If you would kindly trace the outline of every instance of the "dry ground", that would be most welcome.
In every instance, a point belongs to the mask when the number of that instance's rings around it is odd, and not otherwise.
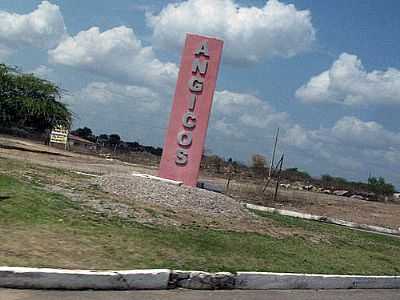
[[[36,152],[0,148],[0,173],[14,176],[30,182],[42,184],[49,192],[60,193],[95,212],[107,216],[129,219],[134,218],[137,222],[147,225],[154,225],[209,228],[242,232],[255,232],[279,237],[300,235],[309,240],[314,241],[321,239],[320,235],[306,232],[300,228],[288,228],[280,226],[264,218],[260,218],[242,207],[239,202],[222,194],[182,186],[166,185],[158,181],[131,176],[133,172],[156,174],[158,170],[141,165],[130,164],[115,160],[111,160],[68,152],[36,144],[32,145],[28,142],[16,139],[0,138],[0,144],[11,146],[18,148],[31,149]]]
[[[302,212],[328,216],[364,224],[383,226],[398,229],[400,225],[400,203],[383,203],[359,200],[336,196],[304,191],[285,190],[280,189],[277,203],[272,201],[272,188],[268,189],[264,196],[260,190],[261,183],[239,181],[234,179],[230,184],[229,195],[239,201],[252,203]],[[109,160],[94,156],[83,155],[59,150],[25,140],[13,138],[6,136],[0,136],[0,157],[16,159],[23,163],[32,164],[44,167],[54,167],[73,172],[81,172],[98,175],[104,175],[114,177],[131,178],[130,173],[137,172],[157,175],[157,168],[140,164],[131,164],[115,160]],[[225,184],[225,179],[201,175],[201,179],[209,181],[223,188]],[[55,190],[69,189],[71,178],[67,177],[63,185],[53,183]],[[85,176],[89,183],[81,184],[81,189],[84,193],[84,185],[93,186],[96,191],[95,177]],[[110,187],[105,187],[111,195],[126,194],[123,187],[116,185],[116,191],[110,191]],[[1,148],[1,145],[12,146],[37,152],[24,151]],[[158,203],[144,203],[148,206],[157,210]],[[157,214],[147,209],[148,216]],[[162,217],[156,219],[162,223]],[[54,154],[39,153],[40,151]]]
[[[272,187],[268,189],[264,195],[260,190],[261,184],[245,183],[235,181],[230,184],[229,195],[238,200],[255,204],[307,213],[324,216],[327,216],[363,224],[381,226],[396,229],[400,229],[400,203],[389,202],[385,203],[354,199],[351,198],[306,191],[280,189],[278,196],[277,201],[273,202],[273,191]]]
[[[203,190],[163,184],[159,182],[132,176],[132,172],[157,173],[155,168],[71,153],[22,140],[0,137],[0,265],[48,267],[112,269],[153,268],[195,269],[210,271],[256,271],[361,274],[398,274],[400,270],[399,252],[400,239],[350,230],[341,227],[310,222],[269,214],[256,214],[243,208],[239,201],[224,195]],[[247,195],[246,201],[256,200],[247,186],[234,183],[231,190],[237,197]],[[223,184],[223,180],[210,178],[215,184]]]

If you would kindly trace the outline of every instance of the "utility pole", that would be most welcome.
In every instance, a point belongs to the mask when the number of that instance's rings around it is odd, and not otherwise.
[[[281,174],[283,163],[284,157],[284,153],[283,153],[280,160],[277,165],[276,167],[277,169],[279,164],[279,169],[277,177],[275,191],[273,201],[276,202],[280,181]]]
[[[279,127],[278,127],[276,132],[274,145],[272,155],[271,161],[269,169],[268,176],[267,180],[264,186],[262,192],[263,190],[263,194],[271,181],[272,171],[274,167],[274,162],[275,158],[276,148],[278,140],[279,132]]]
[[[274,163],[275,156],[277,143],[278,139],[279,131],[279,127],[278,127],[276,132],[274,146],[272,156],[271,162],[269,170],[269,179],[271,176],[271,174]]]

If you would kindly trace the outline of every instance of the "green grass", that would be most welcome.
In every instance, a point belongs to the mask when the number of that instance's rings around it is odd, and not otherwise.
[[[400,239],[349,230],[337,226],[321,224],[272,214],[260,214],[288,231],[298,229],[320,238],[312,242],[303,235],[278,238],[267,235],[209,230],[198,228],[148,227],[132,221],[125,221],[115,218],[110,219],[88,211],[61,195],[44,191],[38,184],[28,184],[9,176],[0,175],[0,206],[0,265],[49,267],[113,269],[156,268],[190,269],[209,271],[257,271],[356,274],[400,274]]]

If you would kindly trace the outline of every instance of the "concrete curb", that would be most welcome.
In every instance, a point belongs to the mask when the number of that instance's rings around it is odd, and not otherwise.
[[[244,290],[295,289],[349,289],[353,288],[362,289],[400,289],[400,276],[377,276],[343,275],[304,274],[284,273],[250,272],[227,273],[229,272],[211,273],[196,271],[187,271],[160,269],[120,271],[106,271],[102,272],[85,270],[67,270],[57,269],[23,268],[0,267],[0,288],[39,289],[82,290],[90,289],[97,290],[160,290],[182,288],[198,290],[205,290],[240,289]]]
[[[400,276],[375,276],[341,275],[304,274],[271,273],[255,272],[238,272],[236,278],[236,282],[235,289],[242,289],[250,290],[257,289],[353,289],[400,289]]]
[[[20,268],[0,267],[0,287],[7,288],[38,289],[53,289],[76,290],[92,289],[101,290],[152,290],[167,289],[170,275],[170,270],[159,269],[149,270],[115,271],[100,272],[84,270],[68,270],[52,269],[30,268]]]
[[[325,223],[338,225],[347,227],[347,228],[375,233],[393,236],[394,237],[400,237],[400,230],[391,229],[383,227],[364,224],[360,224],[329,217],[296,212],[294,211],[280,209],[269,207],[261,206],[247,203],[243,203],[244,207],[248,209],[259,211],[263,212],[276,213],[280,215],[293,217],[303,219],[316,221]]]

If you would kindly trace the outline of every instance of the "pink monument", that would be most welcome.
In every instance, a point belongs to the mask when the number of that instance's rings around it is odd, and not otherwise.
[[[223,44],[223,41],[214,38],[190,34],[187,34],[179,71],[175,94],[160,165],[159,176],[163,178],[179,181],[183,181],[185,185],[196,186],[201,162],[208,124],[221,56]]]

